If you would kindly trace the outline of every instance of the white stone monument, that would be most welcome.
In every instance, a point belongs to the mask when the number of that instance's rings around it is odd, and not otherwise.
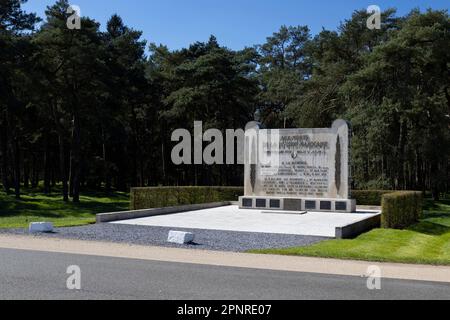
[[[356,201],[351,199],[350,145],[351,137],[351,127],[349,123],[343,120],[336,120],[330,128],[306,129],[284,129],[264,130],[256,126],[252,128],[247,128],[245,138],[245,168],[244,183],[245,191],[244,196],[239,198],[240,208],[247,209],[263,209],[293,211],[311,211],[352,212],[356,211]]]

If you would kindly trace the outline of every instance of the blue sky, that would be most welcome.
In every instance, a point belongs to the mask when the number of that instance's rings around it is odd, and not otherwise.
[[[450,1],[446,0],[401,0],[397,1],[373,0],[369,1],[357,0],[261,0],[112,0],[72,0],[71,4],[78,5],[81,9],[82,16],[88,16],[101,23],[103,29],[107,20],[112,14],[117,13],[122,17],[127,25],[144,32],[144,38],[150,42],[166,44],[171,49],[178,49],[187,46],[196,41],[206,41],[212,33],[218,38],[220,44],[236,50],[256,44],[264,43],[266,37],[278,30],[281,25],[309,25],[313,34],[319,33],[322,27],[334,30],[345,19],[349,18],[354,10],[365,8],[373,4],[378,5],[382,10],[392,7],[398,8],[398,14],[402,15],[417,7],[423,10],[427,8],[440,9],[448,9]],[[24,7],[27,11],[37,12],[39,16],[43,17],[46,6],[53,4],[56,0],[29,0]]]

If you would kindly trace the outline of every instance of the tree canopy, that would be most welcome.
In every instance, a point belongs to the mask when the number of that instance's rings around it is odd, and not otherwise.
[[[48,7],[42,20],[34,14],[22,10],[23,0],[0,1],[0,169],[2,186],[7,193],[14,192],[19,199],[21,187],[35,187],[43,180],[44,192],[48,193],[59,183],[62,187],[62,200],[78,202],[80,193],[87,189],[122,190],[137,186],[178,185],[242,185],[242,165],[175,165],[171,162],[172,132],[179,128],[193,129],[193,121],[202,121],[204,129],[215,128],[222,130],[244,128],[257,111],[267,128],[302,127],[329,127],[336,118],[345,118],[353,124],[352,170],[354,188],[381,188],[431,190],[435,196],[450,189],[450,19],[447,11],[413,11],[400,18],[392,8],[383,13],[381,30],[370,30],[365,26],[368,15],[365,10],[356,11],[335,30],[323,30],[314,37],[307,26],[283,26],[267,38],[265,43],[234,51],[222,46],[213,34],[207,41],[194,43],[186,48],[175,50],[143,40],[141,31],[126,25],[118,14],[111,16],[103,32],[98,22],[82,16],[80,29],[68,29],[68,0],[60,0]]]

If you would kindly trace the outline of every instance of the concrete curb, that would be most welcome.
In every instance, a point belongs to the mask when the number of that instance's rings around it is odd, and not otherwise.
[[[374,216],[366,219],[349,224],[344,226],[336,227],[335,232],[335,239],[349,239],[354,238],[358,236],[363,233],[367,232],[375,228],[380,227],[381,223],[381,213]]]
[[[165,215],[184,212],[190,211],[194,211],[220,207],[230,205],[230,202],[216,202],[218,203],[195,204],[191,205],[177,206],[173,207],[157,208],[138,210],[118,212],[96,214],[96,223],[103,223],[116,221],[125,220],[148,217],[152,216]]]

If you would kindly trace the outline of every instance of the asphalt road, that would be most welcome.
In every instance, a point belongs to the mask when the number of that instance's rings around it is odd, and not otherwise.
[[[4,249],[0,249],[0,299],[177,299],[229,299],[233,300],[286,299],[450,299],[450,284],[383,279],[381,283],[381,290],[368,290],[365,278],[316,274],[198,265],[91,256]],[[69,276],[66,272],[69,265],[78,265],[81,270],[81,290],[70,290],[65,286]]]

